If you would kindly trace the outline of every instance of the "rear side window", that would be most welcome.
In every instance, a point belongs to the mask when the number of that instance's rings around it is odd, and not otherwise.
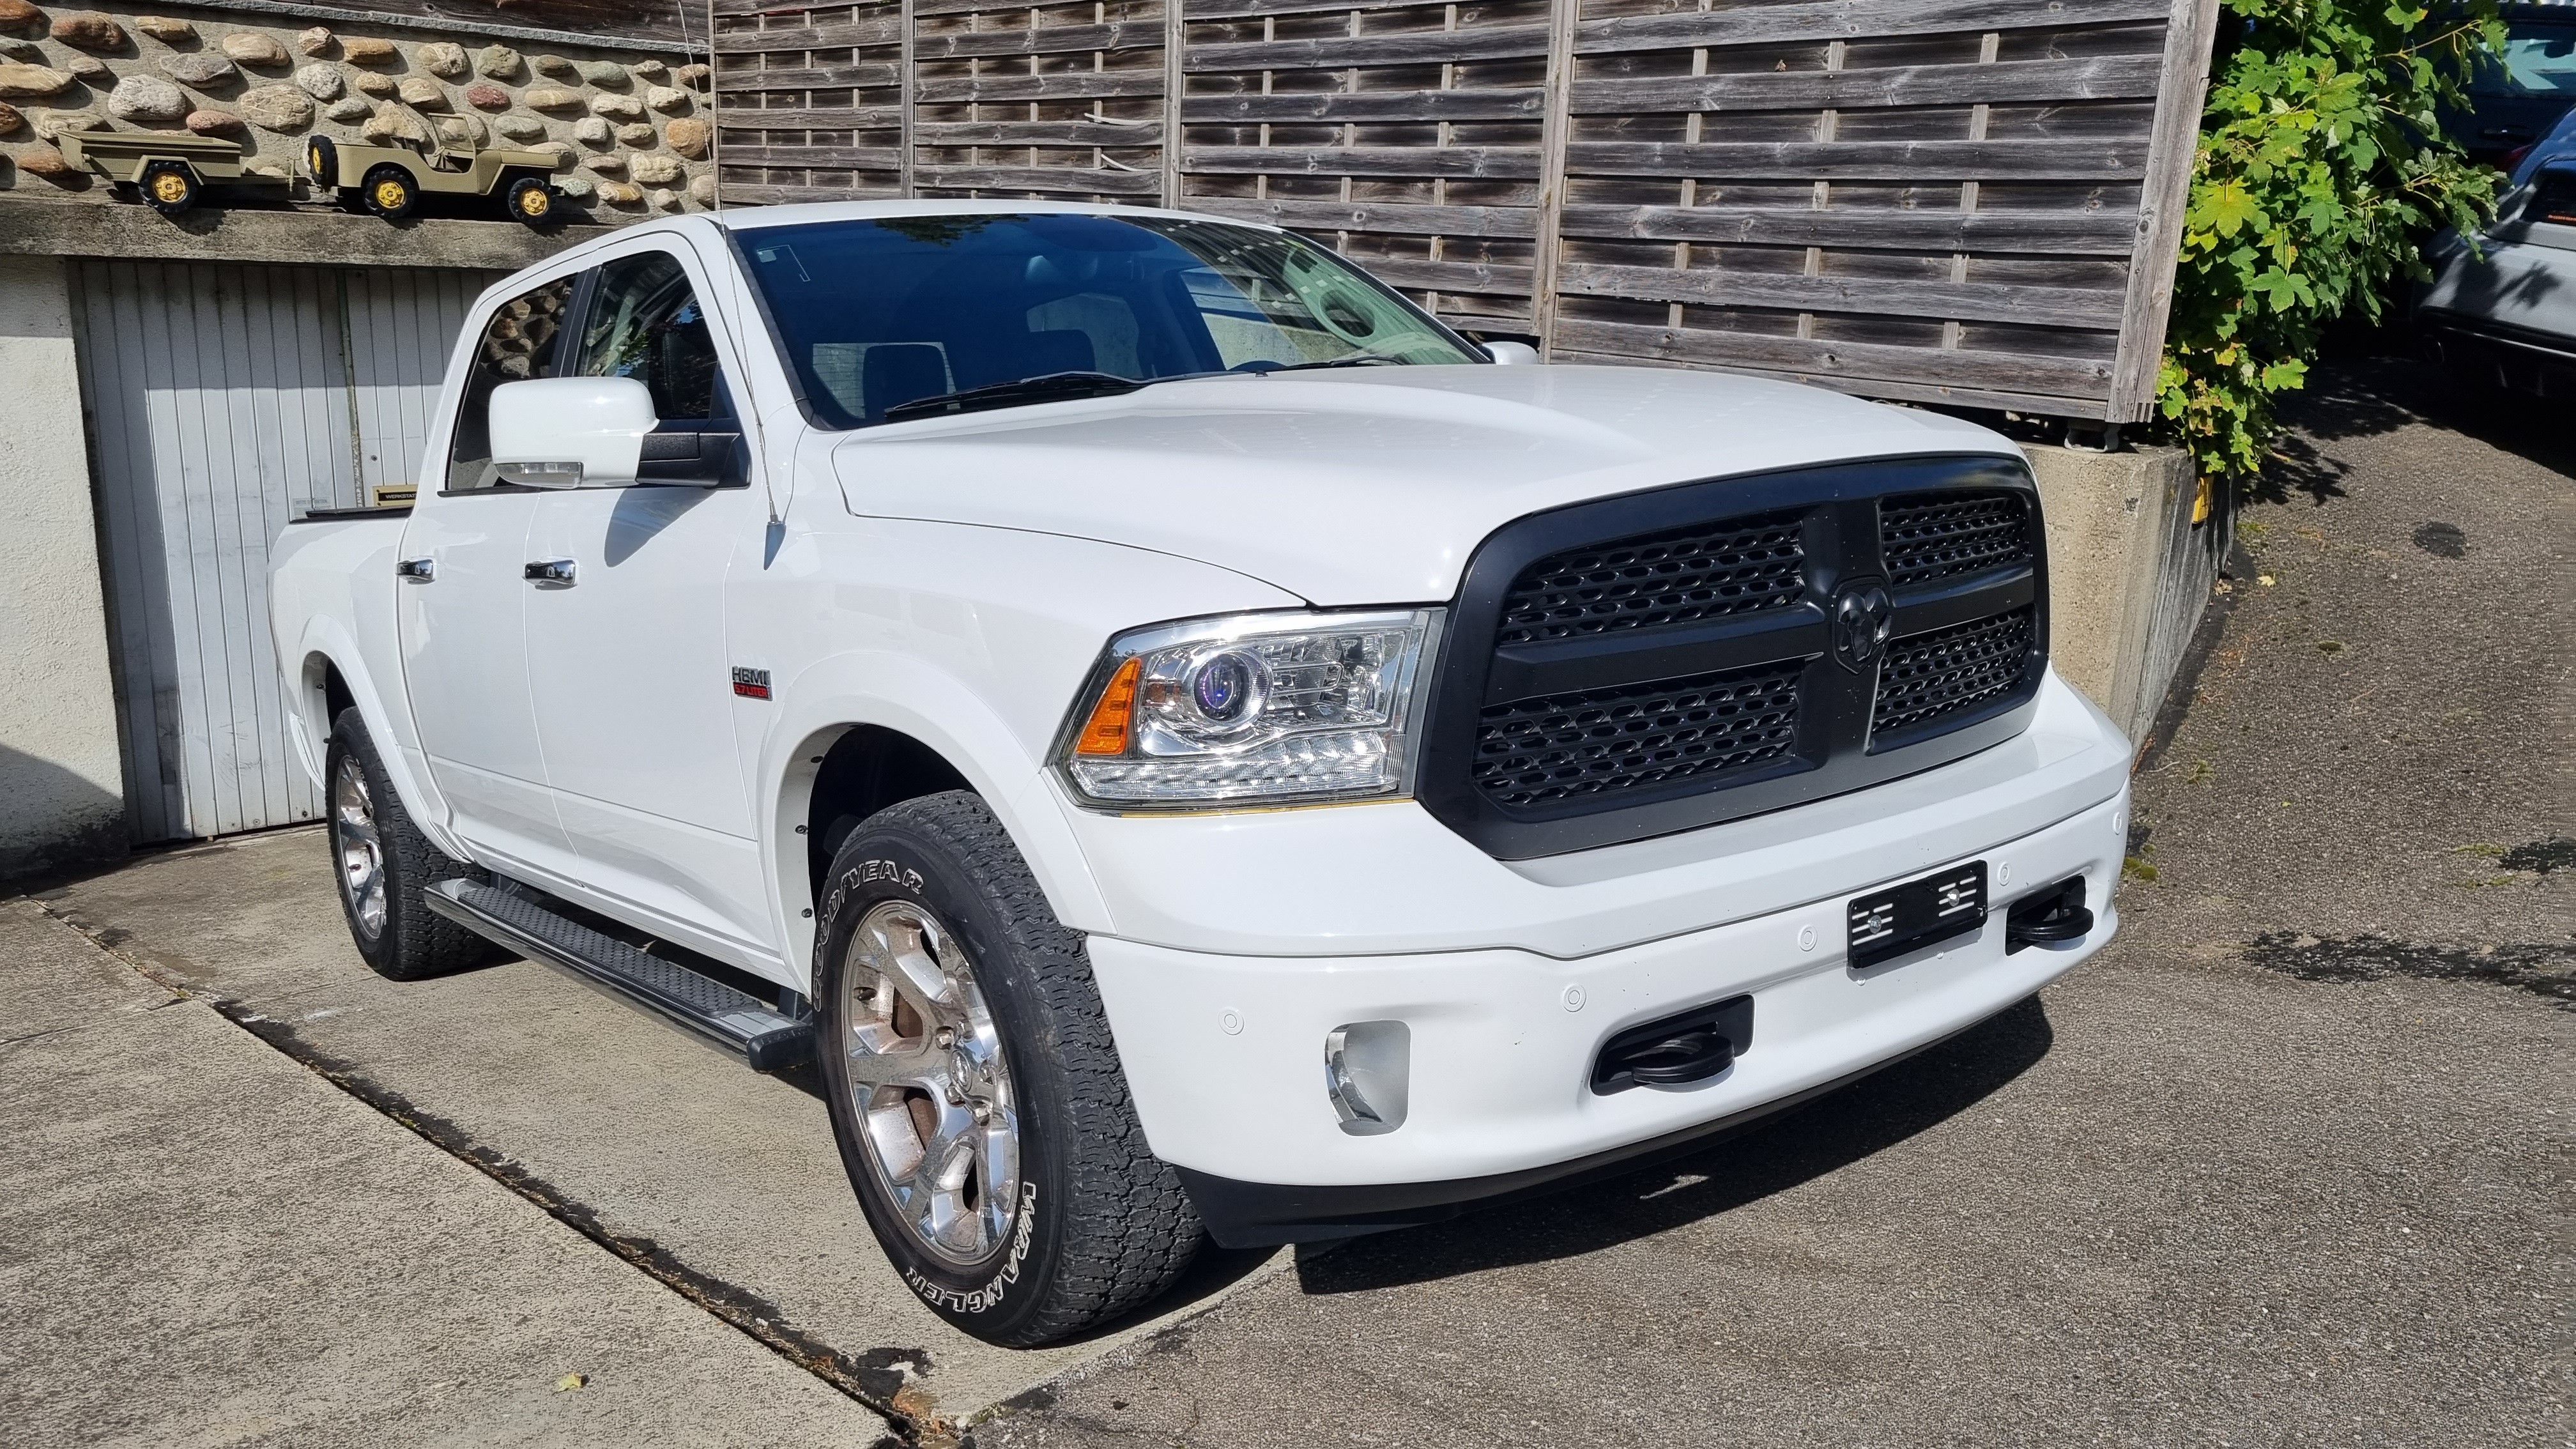
[[[489,409],[491,393],[503,383],[556,376],[562,326],[570,308],[579,273],[526,292],[503,304],[485,325],[463,393],[453,436],[444,492],[488,490],[501,482],[491,464]]]
[[[705,420],[717,415],[717,356],[710,329],[681,264],[671,254],[654,250],[605,263],[586,313],[575,375],[631,377],[646,383],[662,420]]]
[[[2524,210],[2523,219],[2532,222],[2576,226],[2576,166],[2561,167],[2553,166],[2540,172],[2534,179],[2533,193]]]

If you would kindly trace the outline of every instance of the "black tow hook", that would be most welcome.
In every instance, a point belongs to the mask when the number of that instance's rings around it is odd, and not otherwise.
[[[1592,1089],[1599,1094],[1610,1094],[1638,1086],[1674,1087],[1712,1078],[1726,1071],[1752,1041],[1753,999],[1744,994],[1620,1032],[1605,1042],[1592,1071]]]
[[[2085,905],[2085,881],[2081,875],[2051,885],[2014,904],[2007,915],[2006,950],[2009,955],[2035,945],[2061,944],[2084,938],[2094,927],[2095,916]]]
[[[1624,1055],[1623,1067],[1632,1081],[1645,1085],[1675,1085],[1713,1076],[1733,1063],[1734,1051],[1731,1041],[1711,1029],[1680,1033],[1631,1050]]]

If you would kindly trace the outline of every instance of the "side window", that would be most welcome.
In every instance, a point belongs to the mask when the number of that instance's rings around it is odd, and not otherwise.
[[[488,425],[490,395],[502,383],[555,376],[559,335],[573,299],[578,273],[544,285],[502,304],[486,325],[464,388],[450,450],[445,492],[487,490],[501,481],[492,466]]]
[[[658,416],[665,420],[705,420],[719,415],[717,356],[712,335],[680,262],[668,253],[653,251],[617,259],[602,266],[581,334],[576,375],[633,377],[650,388]]]

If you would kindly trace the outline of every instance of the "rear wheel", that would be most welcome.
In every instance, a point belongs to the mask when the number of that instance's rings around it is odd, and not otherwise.
[[[307,170],[312,184],[317,191],[337,189],[340,185],[339,170],[335,143],[331,137],[317,134],[309,138],[306,153]]]
[[[544,177],[523,176],[510,183],[505,194],[507,209],[512,218],[533,228],[548,225],[556,219],[556,195]]]
[[[365,176],[359,189],[361,202],[370,213],[390,222],[407,218],[416,207],[418,198],[417,186],[410,172],[398,164],[386,163],[371,169]]]
[[[173,216],[192,210],[201,197],[201,185],[191,167],[177,161],[155,161],[147,164],[139,180],[139,191],[144,201],[162,214]]]
[[[1146,1149],[1079,935],[1055,921],[1026,865],[981,799],[961,791],[906,801],[867,819],[838,848],[826,883],[817,948],[818,1057],[840,1154],[875,1236],[907,1283],[940,1315],[974,1336],[1008,1346],[1036,1346],[1080,1332],[1146,1303],[1166,1289],[1194,1256],[1202,1232],[1174,1172]]]
[[[389,979],[408,981],[454,972],[495,958],[495,947],[461,925],[430,912],[420,898],[427,886],[452,878],[483,879],[481,871],[438,850],[414,825],[387,775],[357,708],[345,709],[335,723],[325,762],[328,836],[345,914],[357,949],[370,968]]]

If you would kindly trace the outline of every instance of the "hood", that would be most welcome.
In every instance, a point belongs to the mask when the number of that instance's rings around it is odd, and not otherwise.
[[[852,513],[1055,533],[1175,554],[1255,577],[1321,606],[1403,603],[1448,599],[1479,541],[1508,520],[1569,503],[1696,480],[1870,457],[1941,453],[2020,455],[2007,439],[1945,415],[1868,403],[1820,389],[1722,374],[1646,368],[1484,365],[1391,367],[1235,376],[1158,384],[1130,394],[886,425],[845,433],[832,451],[837,478]]]

